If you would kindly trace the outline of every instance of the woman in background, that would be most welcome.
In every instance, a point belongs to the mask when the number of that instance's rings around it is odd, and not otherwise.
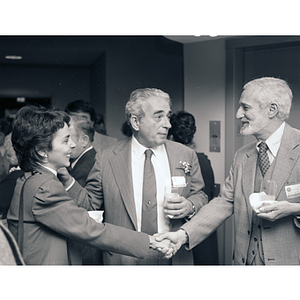
[[[18,111],[13,125],[12,136],[12,143],[17,155],[20,167],[26,174],[18,179],[7,218],[9,228],[18,243],[26,265],[50,265],[81,264],[81,252],[75,249],[73,241],[80,242],[90,246],[135,257],[142,258],[146,255],[149,247],[155,248],[156,243],[153,238],[144,233],[132,231],[127,229],[109,224],[98,223],[89,216],[87,210],[93,210],[92,206],[88,199],[84,199],[80,204],[71,199],[57,177],[58,168],[68,167],[71,150],[75,145],[70,137],[69,124],[70,118],[64,111],[48,110],[25,106]],[[168,247],[160,245],[165,253]]]
[[[172,140],[183,144],[189,147],[194,149],[195,145],[193,141],[194,135],[196,131],[196,126],[195,119],[193,115],[185,111],[181,111],[171,115],[170,122],[172,126],[169,132],[169,136]],[[218,255],[217,234],[215,231],[214,233],[201,243],[193,248],[194,264],[197,265],[218,265],[219,263]],[[202,175],[205,185],[204,191],[207,195],[209,201],[214,198],[214,174],[211,165],[211,163],[207,156],[203,153],[197,153]]]
[[[6,224],[6,219],[8,210],[10,205],[17,179],[24,174],[24,173],[19,166],[15,151],[12,146],[11,138],[11,134],[8,134],[5,138],[4,145],[6,153],[6,157],[9,163],[9,174],[0,183],[0,219],[3,219],[4,224]]]

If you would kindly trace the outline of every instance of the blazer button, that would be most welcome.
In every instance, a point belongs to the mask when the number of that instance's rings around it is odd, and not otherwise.
[[[250,235],[250,231],[249,230],[247,231],[248,235]]]
[[[151,205],[151,201],[150,200],[146,203],[149,205]]]

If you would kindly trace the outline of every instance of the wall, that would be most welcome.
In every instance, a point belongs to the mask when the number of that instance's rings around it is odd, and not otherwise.
[[[76,49],[76,43],[89,43],[90,52],[96,57],[99,51],[98,58],[87,67],[74,67],[37,65],[22,65],[16,66],[0,65],[0,97],[15,97],[19,96],[32,97],[43,97],[52,98],[52,103],[62,110],[71,101],[82,99],[90,101],[97,112],[102,113],[106,120],[107,133],[118,138],[123,138],[120,128],[125,119],[124,113],[125,105],[131,92],[137,88],[156,87],[170,94],[173,101],[173,110],[183,109],[183,45],[160,36],[102,36],[89,39],[79,39],[64,41],[69,46],[61,50],[70,51]],[[45,39],[50,54],[56,53],[57,49]],[[85,52],[83,52],[83,61],[87,60]],[[29,51],[38,51],[34,47]]]
[[[221,184],[225,178],[225,113],[225,56],[225,40],[215,40],[198,43],[184,44],[184,109],[193,114],[196,120],[197,131],[194,140],[197,146],[196,151],[205,153],[211,161],[215,176],[215,182]],[[221,121],[221,149],[220,153],[213,152],[209,152],[209,121],[213,121],[217,120]],[[224,233],[225,225],[222,225],[218,230],[219,255],[221,263],[225,263],[225,237]],[[229,251],[231,257],[231,243],[229,240]],[[231,261],[229,257],[226,262],[229,265]]]
[[[122,124],[125,120],[124,111],[126,103],[132,91],[138,88],[153,87],[161,89],[169,94],[173,103],[172,109],[178,110],[183,108],[183,45],[161,37],[152,37],[121,37],[113,40],[108,38],[106,48],[107,50],[105,54],[106,60],[106,125],[108,134],[118,138],[123,138],[120,129]]]
[[[1,65],[0,70],[0,97],[18,96],[31,97],[47,97],[52,98],[52,104],[63,110],[68,103],[68,102],[80,99],[89,99],[89,68],[71,67],[58,67],[36,66],[13,66]]]

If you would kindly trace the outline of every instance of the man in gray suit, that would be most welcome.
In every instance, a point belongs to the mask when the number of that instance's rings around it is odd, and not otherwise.
[[[241,135],[254,135],[257,140],[239,149],[236,154],[228,176],[223,185],[220,195],[206,205],[188,222],[182,226],[177,232],[163,234],[157,240],[168,238],[174,243],[173,247],[175,252],[184,244],[186,249],[191,249],[202,241],[214,231],[230,216],[234,213],[235,230],[234,235],[234,263],[238,265],[299,265],[300,259],[300,131],[289,126],[285,121],[289,116],[292,100],[292,92],[285,81],[277,78],[260,78],[246,84],[239,102],[239,106],[236,116],[242,122]],[[253,193],[259,193],[262,179],[276,181],[277,189],[275,196],[276,203],[263,205],[255,212],[250,205],[249,196]]]
[[[181,144],[167,140],[168,131],[171,125],[169,121],[170,111],[170,99],[168,94],[158,89],[145,88],[133,91],[126,105],[126,111],[127,120],[134,134],[125,140],[120,141],[115,145],[98,153],[96,162],[88,177],[86,187],[82,188],[76,181],[68,191],[70,197],[82,199],[90,197],[95,209],[104,208],[104,221],[137,231],[147,232],[151,235],[177,229],[189,218],[198,211],[207,201],[207,197],[203,190],[204,185],[197,157],[195,151]],[[118,255],[108,252],[104,252],[104,264],[125,265],[140,265],[193,264],[193,253],[183,248],[172,259],[166,260],[162,259],[155,251],[150,250],[145,259],[137,259],[122,255]],[[164,186],[172,184],[178,187],[178,196],[164,206]],[[71,182],[70,178],[63,184],[67,187]]]

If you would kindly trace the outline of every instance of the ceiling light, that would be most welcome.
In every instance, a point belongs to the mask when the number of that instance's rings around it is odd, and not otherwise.
[[[5,59],[16,60],[21,60],[22,58],[22,56],[16,55],[7,55],[6,54]]]

